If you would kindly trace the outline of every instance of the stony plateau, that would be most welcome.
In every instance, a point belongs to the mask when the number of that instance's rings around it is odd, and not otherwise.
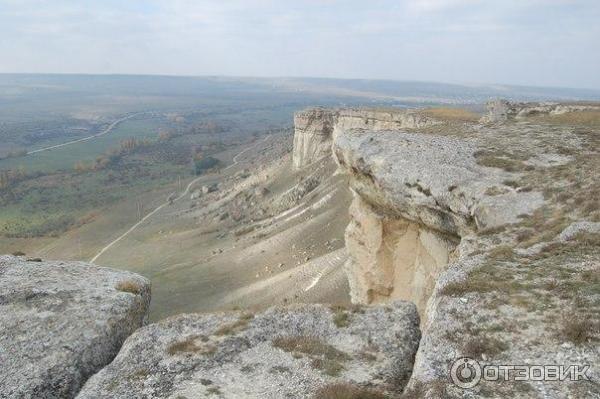
[[[91,378],[77,398],[200,398],[212,396],[230,398],[293,398],[312,397],[317,390],[329,383],[341,381],[374,388],[391,393],[400,393],[411,372],[413,359],[419,340],[418,317],[414,305],[406,302],[398,302],[380,307],[354,307],[346,309],[319,305],[301,305],[272,309],[256,314],[242,312],[195,314],[176,316],[140,329],[127,340],[115,361]]]

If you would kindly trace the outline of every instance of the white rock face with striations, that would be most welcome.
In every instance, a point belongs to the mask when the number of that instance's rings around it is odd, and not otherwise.
[[[331,155],[331,138],[332,130],[336,115],[335,111],[318,108],[295,113],[294,118],[294,123],[295,129],[293,147],[293,164],[296,169],[306,166],[323,157]]]
[[[147,280],[135,274],[103,268],[80,262],[45,262],[27,261],[22,257],[0,256],[0,397],[13,399],[20,398],[70,398],[74,397],[88,377],[110,362],[118,352],[124,340],[146,321],[150,299],[150,286]],[[121,283],[126,291],[117,290]]]
[[[140,329],[127,340],[118,356],[112,363],[90,379],[79,394],[79,399],[148,398],[202,398],[211,396],[229,398],[310,398],[324,385],[342,381],[360,386],[368,386],[390,394],[401,393],[411,372],[413,359],[420,337],[415,306],[404,301],[376,307],[331,308],[321,305],[301,305],[273,308],[255,315],[239,312],[183,315],[170,318]]]
[[[336,127],[339,131],[334,141],[334,155],[340,167],[350,175],[350,185],[356,196],[350,211],[352,219],[346,231],[346,245],[351,258],[346,268],[354,301],[361,303],[383,302],[394,298],[414,301],[422,314],[440,272],[458,254],[454,252],[461,237],[473,234],[479,229],[496,227],[508,222],[517,221],[519,215],[530,213],[543,202],[539,192],[510,192],[490,197],[484,192],[509,178],[505,172],[477,164],[474,154],[478,149],[476,140],[467,141],[457,138],[397,131],[344,130]]]
[[[434,119],[426,116],[415,110],[362,109],[358,108],[342,109],[332,109],[314,108],[297,112],[294,117],[295,129],[293,151],[293,166],[298,169],[308,165],[323,157],[331,155],[331,149],[332,141],[336,134],[336,130],[357,129],[383,130],[422,128],[440,123]]]

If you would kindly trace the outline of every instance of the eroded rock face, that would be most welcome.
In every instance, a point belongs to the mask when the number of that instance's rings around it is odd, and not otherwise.
[[[256,315],[238,312],[215,314],[195,314],[177,316],[148,326],[139,330],[127,340],[117,358],[108,366],[89,380],[78,396],[82,399],[121,398],[203,398],[211,395],[228,398],[309,398],[321,387],[329,383],[341,381],[367,385],[391,393],[401,392],[410,373],[420,337],[417,311],[412,303],[396,302],[384,306],[352,308],[347,310],[333,309],[320,305],[301,305],[285,308],[273,308]]]
[[[351,289],[353,303],[384,303],[396,299],[410,300],[416,304],[419,311],[423,316],[427,302],[436,283],[437,277],[447,264],[459,239],[441,233],[405,219],[392,217],[379,213],[359,196],[355,195],[350,211],[351,221],[347,228],[345,237],[346,247],[350,255],[345,267]]]
[[[0,256],[0,398],[73,398],[88,377],[110,362],[118,352],[124,340],[146,321],[150,301],[150,283],[145,279],[132,273],[113,270],[79,262],[35,262],[12,256]]]
[[[335,111],[319,108],[315,108],[295,113],[294,118],[294,123],[295,129],[293,147],[293,164],[295,168],[300,168],[309,164],[325,156],[329,156],[331,152],[331,136],[337,113]]]
[[[415,110],[408,110],[362,109],[358,108],[340,109],[331,109],[315,108],[297,112],[294,117],[295,129],[293,151],[293,164],[297,169],[308,165],[325,156],[331,156],[332,139],[336,136],[337,132],[352,129],[387,130],[400,129],[413,129],[436,125],[440,122]]]

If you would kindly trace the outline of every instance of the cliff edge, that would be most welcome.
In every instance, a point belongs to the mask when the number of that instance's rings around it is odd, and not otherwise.
[[[438,118],[439,123],[408,129],[380,129],[333,126],[333,154],[341,169],[349,176],[354,198],[350,211],[351,221],[346,231],[346,245],[350,258],[346,265],[354,303],[380,303],[400,299],[415,302],[422,317],[422,337],[407,397],[508,397],[555,398],[600,396],[599,374],[593,365],[600,364],[597,348],[600,341],[600,249],[598,191],[600,115],[594,106],[527,104],[527,108],[503,102],[519,118],[484,118],[481,124],[476,118]],[[479,365],[548,365],[565,368],[590,366],[583,381],[495,381],[483,380],[466,390],[451,381],[450,369],[461,357],[469,357]],[[490,115],[498,114],[497,103],[490,104]],[[437,113],[452,116],[452,110]]]

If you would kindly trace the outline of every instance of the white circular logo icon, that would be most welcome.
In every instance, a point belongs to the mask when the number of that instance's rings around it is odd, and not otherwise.
[[[482,375],[482,370],[480,365],[476,360],[466,357],[457,359],[453,363],[450,371],[450,375],[453,383],[460,388],[467,389],[475,387],[480,382]]]

